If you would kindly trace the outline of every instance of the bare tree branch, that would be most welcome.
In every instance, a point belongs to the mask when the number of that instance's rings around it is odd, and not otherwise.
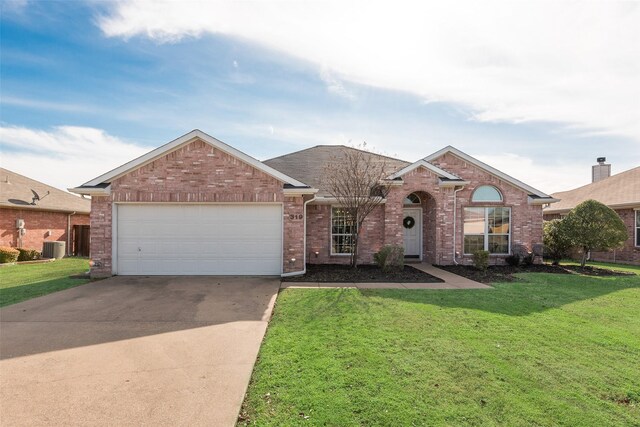
[[[364,221],[377,207],[381,205],[388,194],[390,188],[383,183],[387,175],[387,163],[385,158],[365,150],[366,142],[353,148],[346,147],[331,158],[325,169],[324,181],[328,192],[335,198],[340,206],[346,212],[348,219],[357,227],[352,227],[351,242],[352,242],[351,263],[352,268],[357,267],[359,237]]]

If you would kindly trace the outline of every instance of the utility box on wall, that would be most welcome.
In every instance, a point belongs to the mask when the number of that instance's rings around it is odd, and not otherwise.
[[[16,219],[16,228],[19,229],[24,229],[25,227],[25,221],[22,219]]]

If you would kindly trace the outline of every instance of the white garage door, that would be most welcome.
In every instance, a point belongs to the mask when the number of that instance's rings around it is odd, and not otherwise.
[[[231,204],[227,205],[124,205],[117,207],[117,274],[126,275],[280,275],[282,268],[282,205]]]

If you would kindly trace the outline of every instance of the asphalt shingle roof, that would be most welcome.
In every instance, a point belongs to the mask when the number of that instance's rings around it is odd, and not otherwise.
[[[571,190],[552,194],[552,197],[560,199],[560,202],[555,203],[544,210],[544,214],[559,213],[563,213],[572,209],[580,203],[586,200],[591,199],[596,200],[612,208],[637,205],[640,206],[640,166],[612,176],[600,181],[593,183]]]
[[[0,208],[15,208],[48,211],[73,212],[82,213],[89,213],[91,205],[90,199],[84,199],[56,188],[24,176],[0,167]],[[34,196],[31,190],[33,190],[42,198],[33,205],[32,202]]]
[[[353,148],[340,145],[320,145],[314,147],[274,158],[266,160],[263,163],[291,177],[319,190],[318,196],[327,196],[329,195],[323,183],[323,178],[326,166],[332,159],[339,159],[348,150],[357,150]],[[400,169],[405,167],[410,164],[409,162],[365,151],[362,152],[369,156],[373,156],[376,161],[385,162],[386,171],[389,175]]]

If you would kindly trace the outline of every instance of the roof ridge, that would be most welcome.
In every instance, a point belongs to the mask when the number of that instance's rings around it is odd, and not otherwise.
[[[567,190],[552,193],[552,196],[555,195],[567,193],[575,191],[591,186],[598,187],[604,185],[603,183],[611,182],[611,179],[615,178],[619,178],[623,175],[635,171],[636,169],[640,169],[640,165],[632,168],[615,174],[595,182],[588,183],[581,186],[577,187]]]
[[[320,144],[304,149],[285,154],[279,156],[264,160],[264,162],[275,160],[284,157],[286,157],[306,151],[322,147],[332,147],[341,148],[358,151],[364,153],[386,158],[391,160],[403,162],[409,164],[413,163],[412,162],[385,154],[382,154],[342,144]]]

